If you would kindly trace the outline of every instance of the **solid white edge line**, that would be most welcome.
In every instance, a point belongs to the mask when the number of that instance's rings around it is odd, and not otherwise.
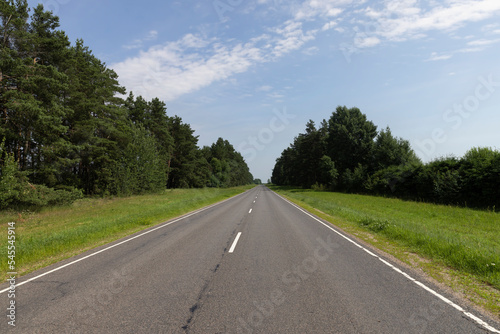
[[[229,248],[229,253],[233,253],[235,248],[242,233],[243,232],[239,232],[236,237],[230,249]]]
[[[500,330],[493,327],[487,323],[485,321],[470,313],[465,311],[463,308],[424,284],[418,281],[408,274],[393,265],[367,249],[355,241],[344,235],[335,229],[316,217],[289,200],[280,195],[273,191],[274,194],[297,209],[313,219],[331,230],[340,236],[366,252],[380,260],[383,263],[395,271],[399,273],[425,290],[432,294],[457,310],[467,317],[486,329],[494,333],[498,333],[500,334]]]
[[[174,219],[173,221],[162,223],[158,226],[140,234],[95,252],[79,259],[75,260],[71,262],[29,279],[25,281],[15,284],[16,288],[30,282],[47,275],[84,260],[123,244],[145,235],[190,217],[197,214],[228,201],[240,196],[247,192],[242,193],[222,201],[194,211],[178,218]],[[0,290],[0,294],[10,290],[11,287]]]

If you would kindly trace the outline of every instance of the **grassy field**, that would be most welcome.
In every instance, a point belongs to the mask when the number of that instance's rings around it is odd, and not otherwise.
[[[16,271],[21,275],[118,239],[167,220],[238,194],[252,187],[252,186],[224,189],[182,189],[168,190],[161,194],[137,196],[124,198],[102,199],[85,199],[77,201],[73,205],[65,207],[57,207],[44,209],[39,212],[0,212],[0,277],[2,281],[6,279],[9,261],[7,252],[8,240],[8,222],[15,222]]]
[[[471,300],[500,317],[500,213],[424,203],[420,203],[379,197],[316,191],[278,187],[272,189],[345,230],[386,251],[411,265],[418,261],[423,266],[418,266],[435,278],[466,295]]]

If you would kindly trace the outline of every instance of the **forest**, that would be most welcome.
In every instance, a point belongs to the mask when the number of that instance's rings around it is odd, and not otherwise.
[[[339,105],[328,120],[324,119],[318,128],[312,120],[307,123],[305,132],[298,135],[290,146],[284,150],[274,166],[271,182],[277,185],[293,186],[350,193],[371,194],[419,201],[490,209],[494,211],[500,209],[500,151],[485,147],[473,147],[460,158],[450,156],[439,158],[424,164],[411,148],[409,141],[393,136],[389,127],[378,131],[376,126],[357,108],[349,108]]]
[[[149,101],[130,92],[127,97],[125,88],[120,86],[117,74],[92,54],[91,50],[80,39],[73,45],[64,31],[59,30],[59,18],[39,4],[34,10],[29,8],[26,0],[0,1],[0,209],[17,206],[39,206],[69,203],[84,196],[129,195],[160,191],[167,188],[228,187],[252,183],[253,178],[243,158],[228,141],[220,138],[212,146],[198,147],[198,138],[189,124],[184,123],[180,117],[167,115],[165,103],[156,98]]]

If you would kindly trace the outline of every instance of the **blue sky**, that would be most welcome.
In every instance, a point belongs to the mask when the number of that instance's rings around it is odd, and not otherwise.
[[[298,133],[303,132],[309,118],[318,123],[328,118],[338,105],[356,106],[381,129],[389,125],[394,135],[408,139],[423,162],[445,155],[461,156],[473,146],[500,147],[500,0],[388,0],[378,1],[356,0],[207,0],[203,1],[55,0],[29,1],[30,7],[42,3],[60,17],[62,30],[66,31],[71,41],[82,38],[98,57],[119,74],[121,84],[131,91],[148,99],[158,97],[166,102],[169,115],[178,115],[196,131],[200,146],[209,145],[221,137],[228,140],[243,154],[254,176],[265,181],[270,177],[275,161]]]

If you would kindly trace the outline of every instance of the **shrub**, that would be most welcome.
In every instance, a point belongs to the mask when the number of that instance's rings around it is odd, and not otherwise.
[[[363,218],[358,222],[360,226],[364,227],[374,232],[379,232],[386,229],[390,225],[388,221],[386,220],[382,220],[374,219],[370,217],[367,217]]]
[[[6,152],[4,152],[4,141],[0,145],[0,209],[4,209],[10,205],[14,201],[18,198],[20,190],[20,174],[18,171],[18,167],[13,155]]]
[[[21,207],[39,207],[61,205],[68,205],[79,199],[83,198],[83,193],[81,190],[73,188],[66,190],[61,189],[57,190],[41,185],[33,185],[28,182],[27,181],[14,204]]]
[[[73,203],[75,200],[83,198],[83,191],[71,187],[62,187],[58,190],[42,185],[34,185],[29,183],[25,172],[20,172],[13,155],[5,152],[3,142],[0,146],[0,210],[6,209],[10,207],[40,207],[58,205],[65,205]]]

